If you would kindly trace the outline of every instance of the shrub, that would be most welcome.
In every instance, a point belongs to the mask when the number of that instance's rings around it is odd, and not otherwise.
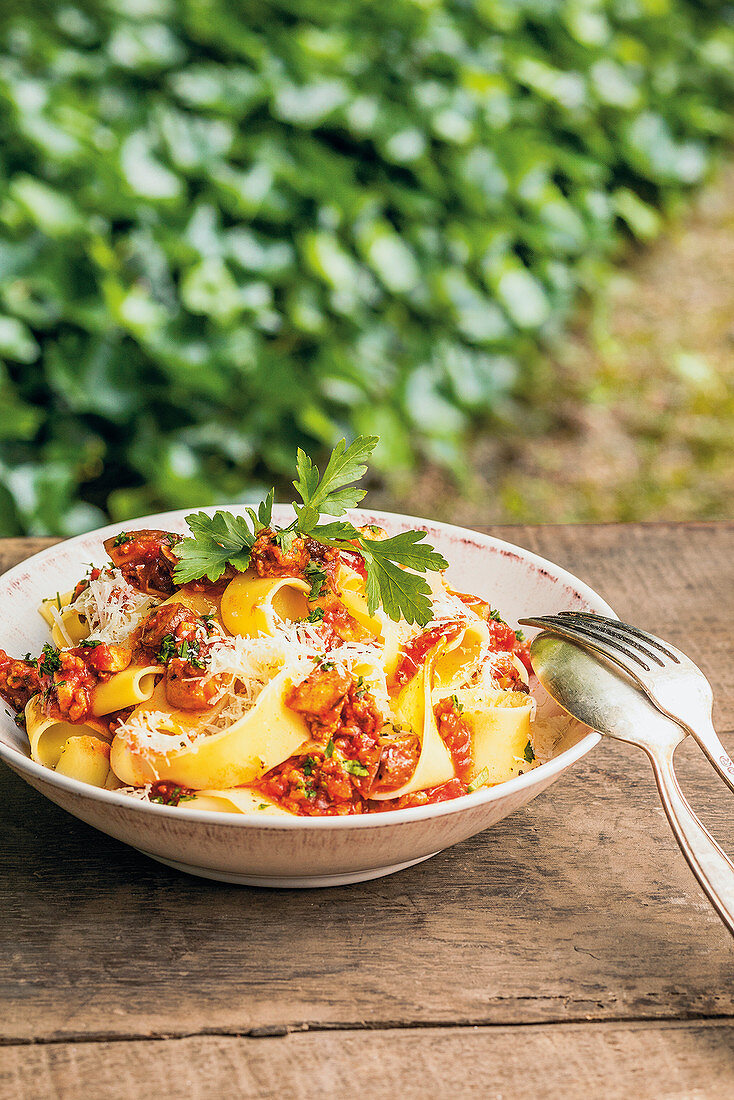
[[[408,470],[418,453],[459,468],[468,425],[533,401],[544,380],[543,348],[558,335],[580,292],[594,290],[623,232],[645,240],[656,234],[662,210],[705,176],[714,148],[730,135],[734,80],[732,5],[714,0],[311,0],[100,0],[5,15],[0,40],[0,439],[2,532],[67,533],[157,509],[240,499],[258,484],[289,471],[296,442],[314,449],[354,430],[381,434],[380,466],[393,474]]]

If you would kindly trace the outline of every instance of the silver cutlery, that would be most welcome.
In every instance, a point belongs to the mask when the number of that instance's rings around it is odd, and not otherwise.
[[[674,750],[689,733],[688,727],[672,720],[641,691],[637,678],[631,678],[617,660],[612,667],[598,645],[590,646],[588,638],[570,638],[567,628],[557,628],[554,623],[531,642],[531,657],[534,669],[542,685],[563,709],[586,725],[603,734],[642,748],[650,758],[663,807],[677,841],[691,869],[728,930],[734,935],[734,865],[699,820],[684,796],[676,777],[673,762]],[[524,625],[542,625],[553,616],[521,620]]]
[[[693,661],[668,642],[622,621],[584,612],[563,612],[554,616],[540,616],[520,620],[525,624],[552,631],[602,655],[626,672],[645,692],[657,708],[684,728],[692,735],[726,784],[734,793],[734,762],[727,753],[712,724],[713,693],[707,678]]]

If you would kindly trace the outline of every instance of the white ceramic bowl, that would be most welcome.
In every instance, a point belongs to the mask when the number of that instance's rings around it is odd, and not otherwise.
[[[599,735],[570,720],[551,760],[513,780],[445,803],[372,815],[315,819],[238,815],[149,804],[59,775],[30,760],[27,739],[2,708],[0,712],[0,758],[26,782],[74,816],[163,863],[195,875],[242,884],[281,887],[316,887],[368,880],[406,868],[493,825],[534,798],[598,743]],[[475,593],[491,601],[512,624],[525,615],[580,609],[614,614],[601,597],[562,568],[509,543],[457,527],[403,516],[365,510],[352,513],[356,523],[381,523],[391,534],[417,527],[427,529],[428,539],[450,562],[449,579],[456,589]],[[115,524],[50,547],[7,572],[0,580],[0,646],[13,656],[38,652],[49,634],[37,611],[42,598],[73,587],[90,561],[100,565],[106,560],[101,541],[122,527]],[[154,515],[126,524],[126,529],[149,527],[185,532],[185,511]],[[292,513],[287,506],[275,508],[275,522],[289,523]],[[547,697],[540,706],[552,707]]]

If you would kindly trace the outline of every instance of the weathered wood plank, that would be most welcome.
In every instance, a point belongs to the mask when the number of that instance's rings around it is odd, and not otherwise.
[[[5,845],[0,872],[4,886],[0,996],[4,1005],[0,1034],[8,1039],[186,1033],[209,1028],[242,1030],[277,1025],[374,1023],[499,1022],[734,1014],[734,964],[729,939],[698,890],[669,833],[643,761],[619,746],[603,747],[546,795],[492,830],[393,878],[329,891],[261,891],[197,881],[163,868],[67,816],[3,769],[0,797]],[[698,806],[711,800],[712,778],[697,758],[686,787]],[[734,849],[734,832],[722,791],[713,827],[724,845]]]
[[[260,891],[199,881],[165,869],[74,820],[36,794],[5,769],[0,770],[0,824],[5,838],[0,868],[3,919],[0,961],[1,1036],[5,1041],[119,1036],[180,1035],[209,1029],[242,1032],[263,1027],[470,1023],[477,1024],[734,1014],[734,958],[728,937],[700,893],[669,834],[644,758],[612,742],[601,747],[547,794],[488,833],[392,878],[330,891]],[[598,587],[618,610],[682,644],[710,673],[729,725],[734,727],[734,695],[725,641],[733,608],[734,526],[525,528],[498,532],[566,565]],[[734,850],[734,827],[724,789],[694,748],[685,751],[685,788],[723,844]],[[5,545],[3,562],[24,549]]]
[[[659,1025],[609,1023],[600,1025],[563,1025],[514,1028],[458,1028],[293,1034],[280,1038],[259,1039],[213,1036],[163,1041],[37,1045],[0,1049],[0,1094],[7,1100],[25,1100],[32,1095],[74,1100],[83,1095],[95,1100],[115,1100],[122,1096],[153,1100],[161,1096],[191,1100],[283,1100],[303,1100],[342,1096],[379,1100],[436,1098],[511,1097],[515,1100],[580,1100],[602,1096],[607,1100],[682,1100],[723,1097],[734,1091],[734,1026],[730,1024],[694,1023]]]

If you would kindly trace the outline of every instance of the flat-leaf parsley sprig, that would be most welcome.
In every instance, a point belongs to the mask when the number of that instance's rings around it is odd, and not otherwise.
[[[246,517],[219,511],[212,516],[199,512],[186,517],[192,535],[176,545],[178,559],[173,578],[180,585],[203,577],[217,581],[229,564],[242,573],[248,568],[251,551],[260,532],[269,528],[280,545],[286,550],[297,536],[306,536],[333,548],[357,551],[362,557],[366,567],[368,609],[371,614],[381,605],[389,618],[424,625],[432,620],[431,589],[422,573],[445,570],[449,565],[441,554],[424,542],[426,531],[410,530],[385,539],[370,539],[342,516],[361,501],[366,492],[353,485],[366,473],[368,460],[380,437],[360,435],[348,448],[344,439],[334,448],[322,477],[309,457],[299,448],[296,460],[297,479],[292,483],[301,501],[293,504],[295,519],[287,528],[272,529],[273,489],[255,511],[248,507]],[[325,523],[319,523],[321,515],[335,517]]]

